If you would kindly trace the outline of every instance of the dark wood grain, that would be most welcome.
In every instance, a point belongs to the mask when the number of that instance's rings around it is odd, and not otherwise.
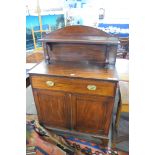
[[[93,65],[88,63],[81,63],[77,64],[73,63],[61,62],[56,63],[48,64],[43,61],[34,68],[28,73],[31,75],[41,75],[54,76],[65,77],[76,78],[93,79],[103,80],[114,81],[118,81],[117,71],[116,70],[114,66],[105,67],[97,65]]]
[[[76,62],[83,62],[87,61],[88,62],[101,63],[101,64],[106,61],[106,55],[107,51],[106,50],[106,46],[104,45],[93,45],[93,44],[88,46],[87,44],[72,44],[68,43],[68,44],[61,43],[56,43],[52,45],[52,50],[49,54],[51,62],[54,61],[70,61],[75,63]]]
[[[101,44],[105,43],[105,44],[109,43],[110,44],[118,44],[119,42],[119,40],[115,37],[114,36],[107,33],[99,29],[87,26],[78,25],[75,25],[71,26],[67,26],[63,28],[62,28],[50,33],[45,37],[41,39],[40,40],[44,42],[59,42],[78,43],[84,43],[88,44],[90,43]]]
[[[42,90],[34,90],[35,92],[35,102],[36,102],[38,106],[37,107],[37,111],[39,111],[38,116],[40,122],[44,124],[59,128],[70,128],[69,119],[68,121],[69,116],[67,115],[69,115],[68,110],[69,112],[67,101],[67,96],[65,93],[59,92],[50,91]]]
[[[40,76],[31,76],[32,82],[32,86],[33,88],[42,89],[58,91],[68,92],[72,93],[87,94],[96,95],[109,96],[114,97],[115,95],[115,91],[116,83],[105,81],[98,80],[100,81],[94,80],[87,80],[81,79],[58,77]],[[89,85],[94,85],[96,86],[96,90],[90,90],[86,87]],[[54,82],[54,86],[51,86],[51,87],[46,84],[47,81],[51,81]]]
[[[67,61],[78,62],[80,61],[93,62],[101,64],[109,63],[111,64],[115,64],[117,50],[117,46],[119,42],[118,38],[111,35],[101,30],[92,27],[86,26],[81,26],[77,25],[75,26],[68,26],[57,30],[53,32],[52,32],[45,37],[40,40],[43,42],[44,47],[45,59],[46,59],[48,63],[50,63],[54,61]]]
[[[99,134],[104,135],[108,135],[109,131],[109,125],[111,120],[111,116],[113,105],[113,98],[94,96],[96,97],[89,95],[78,95],[76,94],[72,96],[72,101],[73,113],[72,111],[73,117],[72,115],[73,123],[73,129],[77,131],[89,133]]]

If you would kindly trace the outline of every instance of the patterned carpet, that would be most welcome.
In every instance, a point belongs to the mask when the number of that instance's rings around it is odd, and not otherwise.
[[[28,154],[32,153],[32,152],[37,154],[38,155],[63,155],[67,154],[61,149],[54,144],[50,142],[48,138],[44,138],[44,136],[40,136],[36,131],[34,127],[31,122],[31,120],[35,117],[31,116],[27,116],[26,131],[26,138],[27,150]],[[115,149],[108,148],[104,148],[94,143],[91,143],[74,137],[70,137],[64,136],[66,137],[62,137],[55,135],[51,135],[55,138],[60,142],[63,144],[66,144],[72,147],[75,151],[73,154],[72,153],[68,153],[69,155],[128,155],[128,153],[124,153],[119,151]],[[37,120],[37,117],[36,118]]]

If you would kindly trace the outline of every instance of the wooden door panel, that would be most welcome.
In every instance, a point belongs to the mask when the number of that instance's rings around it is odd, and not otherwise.
[[[113,98],[104,97],[96,96],[77,95],[73,95],[72,98],[72,108],[73,110],[72,115],[73,119],[72,123],[73,125],[73,129],[77,130],[77,131],[93,133],[100,134],[108,134],[110,122],[111,122],[111,117],[113,106]]]
[[[56,92],[44,90],[36,90],[35,96],[37,104],[37,109],[39,117],[41,123],[45,124],[46,126],[55,127],[65,128],[69,128],[69,110],[67,104],[67,97],[65,93],[60,92]]]

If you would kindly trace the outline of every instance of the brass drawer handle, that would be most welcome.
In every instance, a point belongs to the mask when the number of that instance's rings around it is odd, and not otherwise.
[[[54,82],[52,81],[46,81],[46,84],[51,87],[54,86]]]
[[[88,90],[96,90],[96,86],[94,85],[89,85],[87,86]]]

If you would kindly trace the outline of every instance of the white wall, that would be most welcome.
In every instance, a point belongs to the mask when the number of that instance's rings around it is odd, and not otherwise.
[[[86,4],[84,9],[77,9],[72,11],[72,14],[75,14],[76,16],[80,16],[83,18],[86,25],[92,25],[96,22],[100,22],[110,24],[119,24],[117,23],[128,24],[129,22],[129,0],[86,0],[87,4]],[[42,10],[41,14],[46,14],[47,12],[42,11],[44,10],[45,10],[53,8],[63,8],[65,12],[65,0],[39,0],[39,2],[41,10]],[[32,14],[37,15],[36,10],[37,4],[37,0],[26,0],[24,5],[28,5],[29,10],[31,13]],[[102,21],[98,21],[98,16],[99,8],[104,8],[105,10],[105,17]],[[58,11],[58,13],[64,13],[63,11]],[[56,13],[57,15],[57,12],[55,12]],[[68,1],[69,3],[69,0]]]
[[[97,15],[96,17],[95,12],[97,13],[99,8],[104,8],[105,10],[105,17],[103,21],[102,22],[110,24],[120,23],[125,24],[123,23],[128,24],[129,22],[129,0],[87,0],[88,2],[87,6],[88,5],[91,9],[92,8],[88,13],[83,16],[87,16],[84,18],[97,18]]]

